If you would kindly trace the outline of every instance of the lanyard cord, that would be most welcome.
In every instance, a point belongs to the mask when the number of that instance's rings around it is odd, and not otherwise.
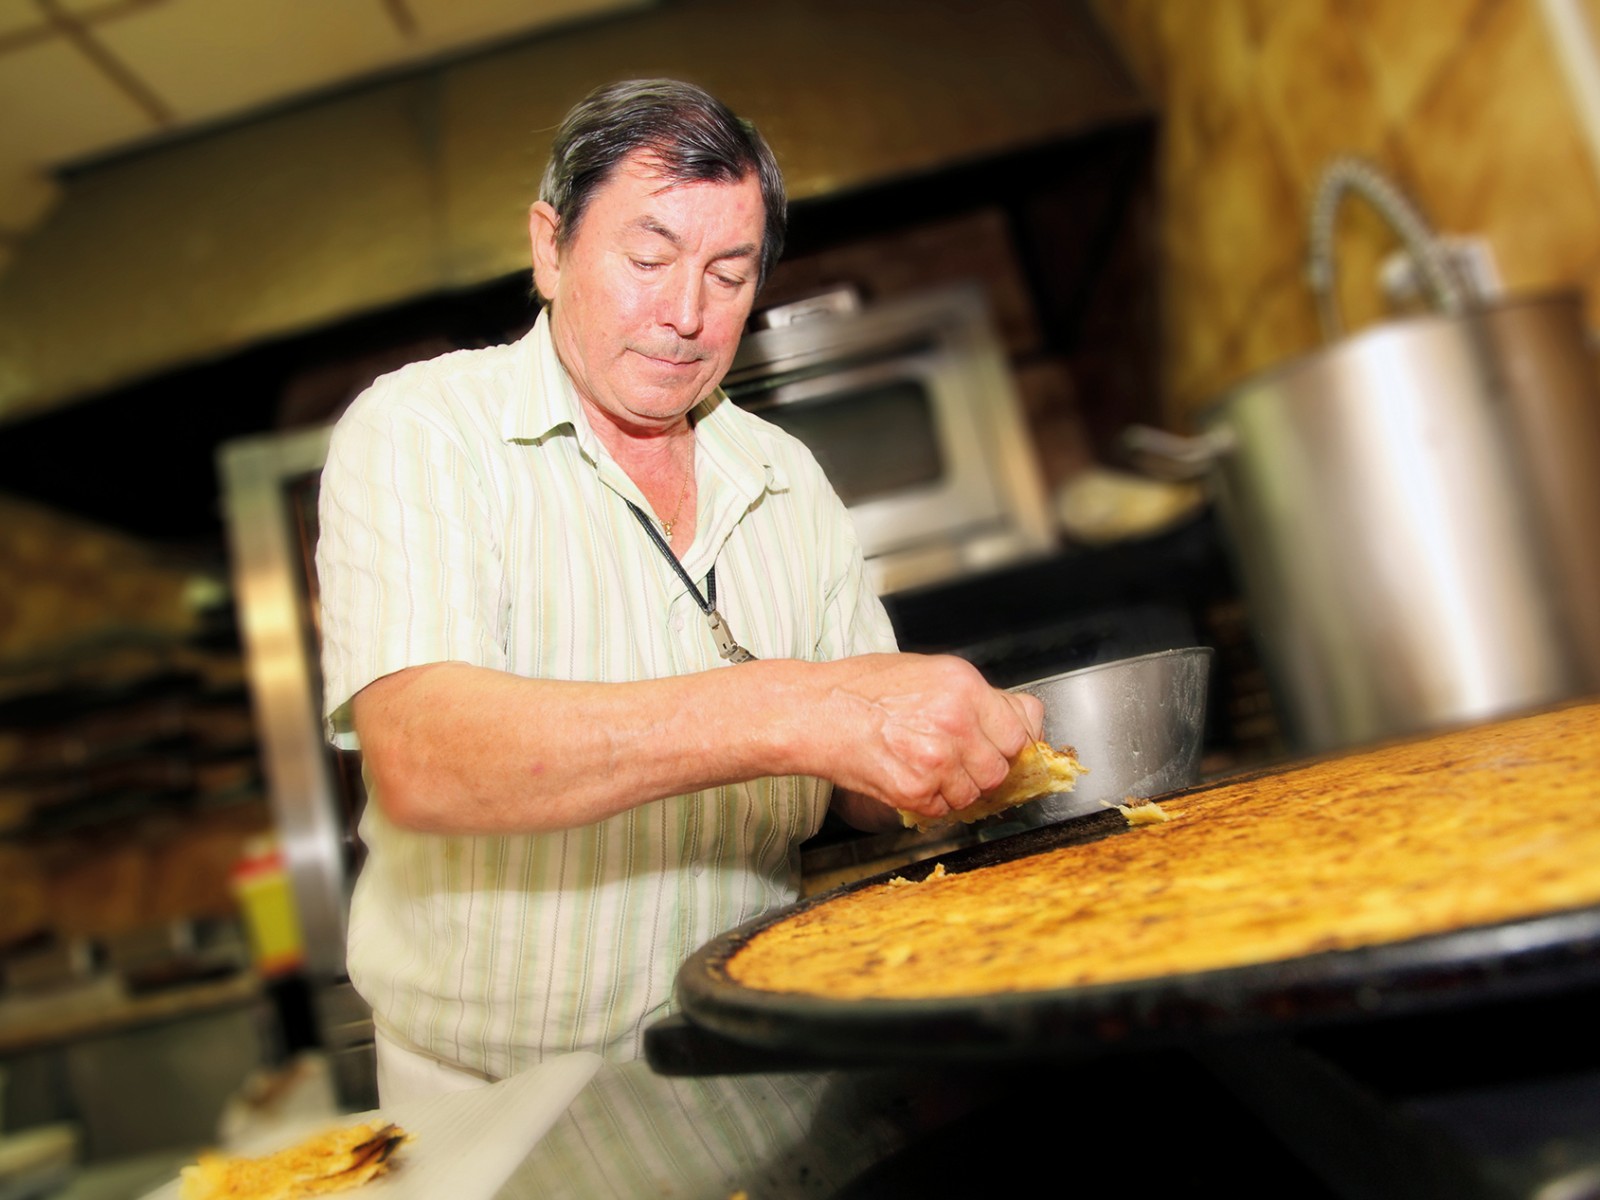
[[[716,594],[715,589],[715,566],[709,569],[707,579],[707,591],[709,596],[703,596],[653,521],[632,501],[627,501],[629,507],[652,540],[667,560],[703,612],[709,617],[714,611]]]
[[[707,618],[717,644],[719,655],[733,663],[752,661],[756,657],[736,642],[725,620],[715,609],[716,594],[715,565],[708,570],[706,595],[701,593],[653,521],[632,501],[626,501],[634,515],[678,576]]]

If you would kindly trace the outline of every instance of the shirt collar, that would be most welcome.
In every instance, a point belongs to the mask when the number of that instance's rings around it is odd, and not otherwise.
[[[547,306],[541,310],[533,328],[516,344],[522,368],[518,372],[517,394],[506,409],[501,433],[506,441],[536,442],[564,429],[571,430],[583,455],[591,462],[598,462],[602,450],[582,409],[574,384],[556,354]],[[736,409],[719,387],[695,408],[692,418],[696,425],[699,454],[752,505],[765,490],[784,491],[790,486],[780,466],[774,462],[766,441],[757,436],[756,419]]]
[[[697,406],[694,415],[699,451],[710,465],[722,473],[732,486],[749,504],[754,504],[765,491],[783,492],[788,489],[789,483],[781,467],[770,452],[770,442],[756,435],[761,426],[758,418],[741,410],[718,388]]]
[[[516,349],[519,361],[515,393],[504,411],[502,435],[506,441],[538,441],[566,427],[574,432],[584,453],[591,461],[596,458],[598,447],[587,421],[583,416],[575,387],[555,351],[548,311],[546,306],[540,312],[532,329],[518,341]]]

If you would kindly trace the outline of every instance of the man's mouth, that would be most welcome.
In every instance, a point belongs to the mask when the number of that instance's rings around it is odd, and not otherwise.
[[[635,352],[655,363],[667,367],[681,367],[690,366],[702,361],[705,356],[696,354],[685,357],[671,353],[659,354],[643,349],[635,349]]]

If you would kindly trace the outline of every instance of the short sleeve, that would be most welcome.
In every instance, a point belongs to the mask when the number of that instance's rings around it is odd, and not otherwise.
[[[348,712],[350,699],[370,682],[410,666],[450,660],[503,669],[505,663],[501,552],[482,464],[482,452],[421,397],[406,394],[406,371],[380,380],[349,408],[333,433],[319,491],[319,536],[316,557],[320,603],[325,729],[330,739],[340,747],[357,748]],[[429,386],[426,376],[410,386]]]

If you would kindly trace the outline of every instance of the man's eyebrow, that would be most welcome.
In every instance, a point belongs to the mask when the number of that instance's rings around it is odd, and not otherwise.
[[[642,231],[660,236],[676,247],[683,245],[680,236],[673,230],[649,215],[643,215],[632,220],[629,225]]]
[[[643,215],[630,222],[631,226],[645,232],[659,236],[675,247],[681,247],[683,243],[681,238],[675,231],[649,215]],[[759,253],[759,247],[753,243],[743,243],[720,252],[713,257],[717,260],[740,258],[753,258]]]

